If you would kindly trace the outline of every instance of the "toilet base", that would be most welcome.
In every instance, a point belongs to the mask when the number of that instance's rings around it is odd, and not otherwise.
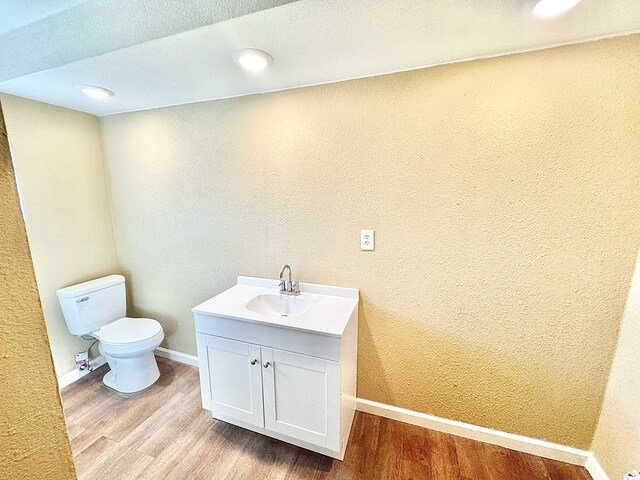
[[[128,358],[116,358],[105,355],[111,370],[104,375],[103,379],[103,383],[110,388],[122,393],[134,393],[146,389],[158,380],[160,374],[155,357],[153,352],[148,352],[138,357]]]

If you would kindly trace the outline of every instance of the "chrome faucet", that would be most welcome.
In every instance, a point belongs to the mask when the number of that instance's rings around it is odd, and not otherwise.
[[[298,281],[292,282],[292,276],[291,267],[286,263],[281,270],[279,275],[280,283],[279,285],[280,289],[280,294],[287,295],[300,295],[299,283]],[[288,270],[288,280],[285,280],[283,277],[285,270]]]

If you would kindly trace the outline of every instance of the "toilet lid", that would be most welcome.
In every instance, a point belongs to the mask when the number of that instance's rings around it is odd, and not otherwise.
[[[100,341],[111,344],[127,344],[135,342],[147,340],[162,332],[162,327],[156,320],[144,318],[133,318],[125,317],[101,327],[97,335]]]

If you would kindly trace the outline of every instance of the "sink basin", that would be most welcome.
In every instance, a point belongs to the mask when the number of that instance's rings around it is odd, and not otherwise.
[[[284,316],[297,316],[307,311],[312,305],[312,301],[298,296],[292,296],[276,294],[260,294],[250,300],[245,306],[248,310],[257,313]]]

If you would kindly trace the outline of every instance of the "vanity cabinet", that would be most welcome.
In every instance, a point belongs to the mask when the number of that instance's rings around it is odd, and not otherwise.
[[[355,411],[358,310],[356,296],[355,307],[350,311],[340,335],[280,326],[275,319],[271,322],[246,321],[240,318],[229,318],[217,315],[200,306],[194,309],[203,408],[211,411],[214,418],[257,432],[342,460],[344,455]]]
[[[340,362],[334,361],[210,335],[199,334],[198,339],[201,370],[201,383],[204,396],[203,404],[211,410],[214,417],[243,426],[250,425],[336,451],[340,450]]]

